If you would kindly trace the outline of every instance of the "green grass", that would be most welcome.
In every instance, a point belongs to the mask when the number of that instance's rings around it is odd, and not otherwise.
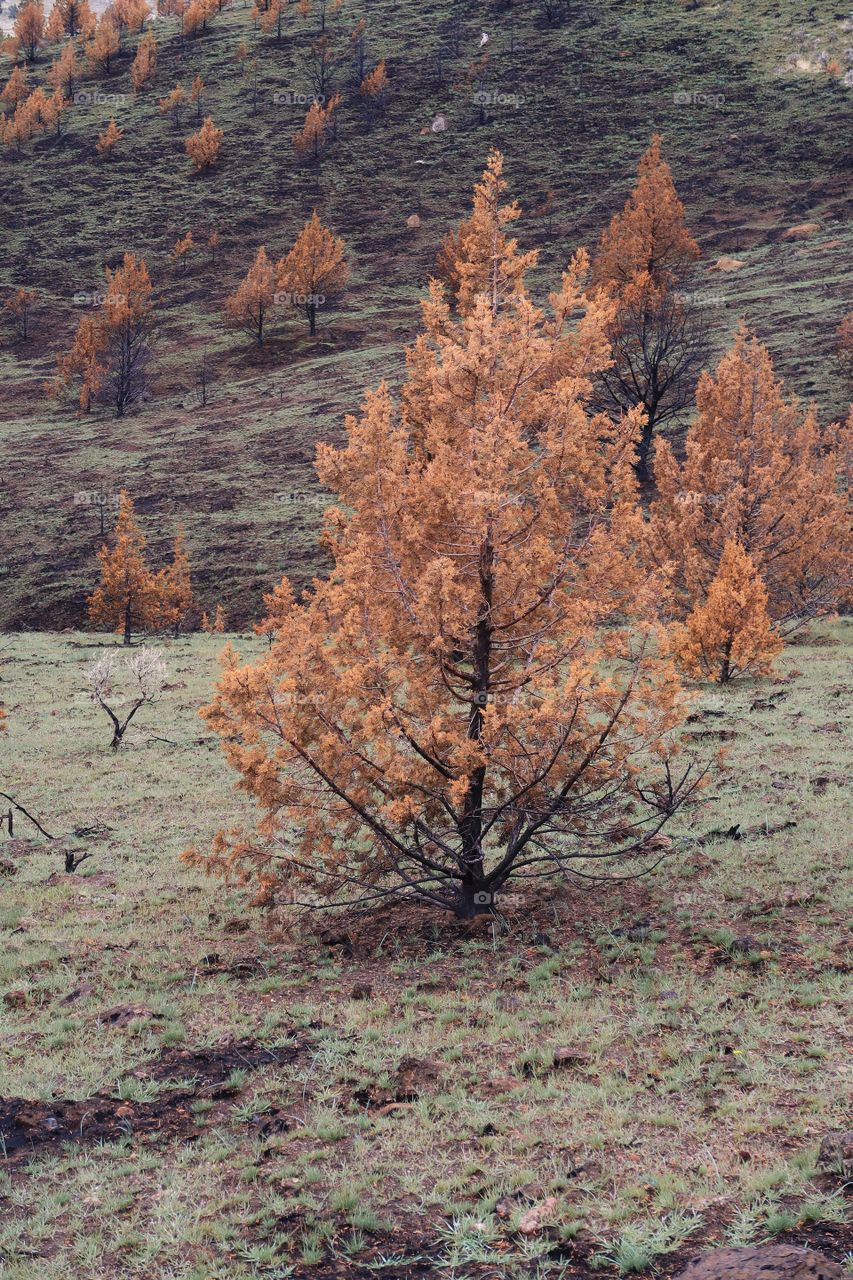
[[[94,853],[75,876],[64,876],[57,853],[19,817],[15,844],[2,837],[0,855],[16,862],[18,874],[0,881],[0,985],[5,993],[0,1097],[85,1098],[97,1090],[130,1104],[169,1106],[170,1090],[192,1082],[146,1074],[162,1053],[249,1040],[272,1047],[302,1044],[292,1061],[233,1072],[226,1096],[197,1095],[190,1106],[196,1141],[139,1134],[104,1146],[74,1146],[0,1168],[0,1241],[8,1280],[127,1276],[244,1278],[342,1266],[344,1275],[382,1274],[380,1259],[428,1255],[465,1278],[483,1264],[557,1279],[562,1264],[545,1256],[557,1240],[599,1262],[604,1275],[647,1269],[665,1252],[708,1239],[741,1243],[844,1220],[844,1205],[814,1170],[819,1137],[844,1125],[846,1049],[838,1030],[850,1016],[844,947],[850,911],[850,622],[841,620],[784,652],[776,682],[747,682],[728,691],[699,688],[692,732],[732,730],[731,771],[716,782],[693,826],[679,830],[673,857],[649,879],[588,894],[564,886],[506,895],[504,923],[464,925],[432,913],[392,912],[349,923],[350,950],[247,906],[246,898],[179,865],[179,851],[240,820],[244,805],[197,711],[212,687],[221,637],[199,635],[164,644],[171,688],[138,718],[118,753],[110,752],[107,722],[83,695],[82,671],[108,638],[73,635],[7,635],[0,652],[0,693],[9,712],[9,739],[1,744],[3,784],[55,834],[106,828],[71,842]],[[527,1208],[555,1197],[547,1234],[524,1239],[514,1230]],[[416,1057],[416,1095],[392,1106],[400,1063]],[[134,1005],[135,1016],[123,1025],[102,1018],[115,1006]],[[698,837],[740,822],[744,839]],[[579,1050],[576,1061],[554,1068],[559,1047]],[[249,654],[261,641],[234,637]]]

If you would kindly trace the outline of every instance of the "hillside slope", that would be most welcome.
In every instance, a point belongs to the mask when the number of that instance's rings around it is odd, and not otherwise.
[[[261,594],[285,571],[301,582],[323,566],[316,544],[324,501],[311,466],[316,441],[335,437],[367,386],[399,379],[439,240],[467,208],[470,189],[493,143],[505,150],[511,187],[530,216],[553,189],[554,214],[522,220],[520,238],[542,251],[535,284],[543,297],[576,246],[592,244],[629,189],[637,160],[653,130],[659,130],[703,258],[689,287],[703,298],[718,351],[744,315],[765,339],[794,390],[818,402],[824,420],[841,413],[849,396],[832,353],[835,328],[851,306],[848,277],[853,241],[850,128],[853,89],[820,69],[822,53],[843,57],[853,35],[846,13],[833,3],[679,3],[675,0],[568,4],[564,25],[547,27],[540,5],[417,3],[413,0],[347,0],[328,30],[340,58],[334,84],[344,95],[337,138],[319,165],[300,165],[290,144],[309,96],[317,20],[287,9],[281,42],[258,31],[246,5],[224,9],[205,33],[181,43],[174,18],[157,20],[158,72],[154,85],[133,97],[127,72],[137,37],[129,38],[110,78],[84,81],[63,139],[44,138],[4,157],[0,291],[22,284],[41,295],[32,338],[22,343],[4,331],[0,359],[0,438],[3,456],[0,627],[79,624],[100,537],[98,511],[79,496],[125,486],[135,498],[156,560],[164,556],[179,523],[185,525],[200,595],[209,606],[221,599],[236,625],[256,615]],[[128,249],[145,256],[158,292],[157,377],[150,401],[121,422],[99,410],[86,418],[44,396],[43,389],[82,314],[74,295],[99,291],[104,267]],[[285,252],[314,206],[348,245],[352,281],[344,299],[323,316],[317,342],[309,341],[297,316],[283,315],[262,354],[222,322],[222,304],[263,243],[275,257]],[[200,73],[206,84],[205,109],[226,132],[221,164],[207,175],[192,177],[183,144],[195,124],[188,114],[179,130],[158,111],[157,99]],[[392,85],[387,115],[369,127],[352,77],[349,32],[365,17],[369,66],[386,57]],[[216,263],[199,252],[184,275],[169,260],[175,240],[191,228],[200,242],[211,229],[222,239]],[[98,161],[94,142],[112,115],[126,132],[112,160]],[[203,351],[213,377],[208,405],[201,408],[195,387]],[[746,264],[734,274],[707,273],[720,253],[735,254]],[[782,239],[787,226],[810,220],[820,229],[803,241]],[[468,74],[485,32],[490,63],[478,80]],[[49,67],[48,49],[30,74],[38,83]],[[234,57],[241,39],[250,51],[242,71]],[[431,130],[440,112],[448,128]]]

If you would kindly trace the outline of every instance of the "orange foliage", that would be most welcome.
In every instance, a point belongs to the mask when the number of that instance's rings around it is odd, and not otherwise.
[[[71,93],[80,76],[81,72],[74,44],[70,39],[63,47],[60,57],[53,61],[48,77],[49,81],[55,89],[66,95]]]
[[[292,138],[295,151],[300,158],[311,157],[317,159],[328,143],[328,132],[333,123],[334,114],[342,100],[341,95],[335,94],[325,106],[319,101],[312,102],[307,111],[302,129]]]
[[[130,645],[133,632],[146,627],[158,617],[160,608],[158,584],[145,563],[144,554],[146,541],[136,522],[133,503],[126,491],[121,490],[119,508],[111,546],[105,544],[97,555],[101,568],[101,582],[87,601],[89,619],[94,625],[106,626],[123,635],[123,644]]]
[[[50,39],[61,39],[64,35],[72,39],[79,36],[89,39],[96,27],[96,20],[87,0],[54,0],[48,22],[47,33]]]
[[[65,387],[78,383],[81,410],[88,411],[95,396],[103,390],[108,392],[117,416],[123,416],[125,410],[137,400],[147,384],[148,339],[153,308],[151,281],[144,261],[126,252],[122,265],[114,270],[105,269],[106,292],[103,305],[95,314],[82,316],[70,353],[58,361],[58,375],[49,389],[56,395]]]
[[[324,226],[315,209],[287,256],[276,264],[277,291],[286,295],[283,300],[304,311],[309,323],[309,331],[312,336],[316,333],[316,318],[318,307],[337,296],[344,290],[348,276],[348,268],[344,259],[345,243]]]
[[[190,230],[176,241],[171,254],[172,260],[181,266],[183,272],[186,268],[189,254],[194,250],[195,246],[193,232]]]
[[[498,307],[509,304],[523,287],[525,273],[536,264],[538,253],[534,250],[520,255],[517,240],[507,237],[507,228],[522,215],[517,201],[501,205],[507,185],[503,177],[503,158],[500,152],[493,150],[482,178],[475,188],[472,214],[442,240],[437,263],[439,276],[453,291],[459,316],[469,315],[476,309],[480,297],[488,297],[490,306]]]
[[[207,116],[198,131],[190,135],[185,144],[186,151],[192,161],[196,172],[201,172],[215,165],[219,156],[223,135],[223,131],[215,126],[211,116]]]
[[[27,71],[17,65],[13,70],[8,81],[0,94],[0,99],[5,105],[13,110],[26,99],[30,92],[27,80]]]
[[[848,372],[853,375],[853,311],[842,320],[837,331],[837,338],[836,353],[839,360]]]
[[[111,17],[120,31],[141,32],[147,19],[150,15],[150,8],[147,0],[113,0],[110,9]]]
[[[146,32],[141,37],[134,60],[130,69],[130,76],[135,94],[156,74],[157,52],[156,40],[151,32]]]
[[[381,114],[386,110],[387,104],[389,82],[387,74],[385,61],[383,60],[362,79],[359,88],[359,92],[370,112]]]
[[[124,131],[117,126],[114,118],[110,118],[107,127],[99,136],[96,145],[96,151],[101,156],[110,156],[116,145],[124,135]]]
[[[168,95],[158,101],[158,107],[161,114],[170,115],[177,127],[179,127],[186,98],[185,89],[179,84],[172,89]]]
[[[18,10],[14,25],[14,38],[18,48],[29,62],[34,61],[38,50],[43,42],[45,34],[45,18],[42,0],[26,0]]]
[[[675,646],[678,659],[687,674],[725,683],[743,674],[764,675],[772,672],[772,659],[783,647],[782,639],[772,627],[768,612],[766,588],[749,555],[734,537],[725,542],[717,571],[711,583],[705,601],[695,607],[682,627],[676,629]]]
[[[105,12],[101,17],[93,38],[86,48],[86,54],[90,67],[94,70],[101,70],[108,75],[111,69],[112,61],[119,51],[120,45],[119,31],[109,12]]]
[[[258,347],[263,345],[265,325],[268,313],[274,302],[275,288],[275,277],[272,265],[263,246],[258,249],[255,261],[237,290],[226,299],[225,314],[233,322],[249,333]]]
[[[601,238],[593,264],[593,280],[595,284],[610,286],[618,291],[633,281],[638,274],[645,273],[653,286],[666,288],[672,285],[686,265],[700,256],[698,246],[687,230],[683,206],[676,192],[670,168],[661,155],[661,136],[655,134],[647,151],[640,160],[636,185],[620,214],[616,214]]]
[[[267,656],[247,666],[227,647],[222,678],[204,718],[221,737],[226,758],[259,811],[256,829],[219,835],[210,856],[191,851],[184,858],[257,887],[259,900],[374,901],[394,892],[454,909],[465,917],[486,910],[513,875],[570,874],[579,860],[638,851],[697,785],[692,765],[678,755],[681,696],[671,660],[662,654],[655,614],[661,584],[638,563],[635,546],[643,525],[631,463],[635,423],[614,425],[588,412],[587,352],[606,347],[602,313],[585,296],[585,260],[579,258],[565,274],[548,314],[535,306],[521,281],[500,309],[481,296],[466,320],[456,323],[437,283],[424,307],[425,334],[410,366],[403,409],[385,385],[367,395],[360,415],[348,418],[345,447],[319,446],[317,473],[341,502],[326,515],[326,544],[335,566],[298,602],[284,585],[268,604],[276,638]],[[416,448],[407,408],[418,404],[421,447]],[[583,874],[598,875],[607,862],[586,862]],[[587,331],[578,337],[569,318],[581,315]]]
[[[3,308],[13,322],[20,337],[25,340],[29,335],[29,321],[31,312],[36,299],[35,293],[20,286],[4,301]]]
[[[184,532],[180,529],[175,539],[172,563],[158,573],[155,580],[156,613],[155,628],[161,630],[169,630],[176,636],[187,627],[192,617],[195,605],[192,588],[190,560],[185,547]]]
[[[853,424],[821,431],[812,411],[803,414],[796,403],[786,399],[767,350],[743,326],[713,375],[705,371],[699,382],[696,399],[698,414],[687,435],[685,460],[679,464],[668,441],[657,442],[655,468],[658,496],[651,509],[652,552],[659,564],[665,564],[685,610],[706,600],[728,540],[737,539],[766,583],[772,619],[790,621],[833,610],[849,590],[853,558],[849,535],[849,496],[841,485],[853,442]]]

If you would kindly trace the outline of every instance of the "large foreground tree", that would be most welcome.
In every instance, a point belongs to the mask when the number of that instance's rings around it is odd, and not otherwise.
[[[214,701],[204,713],[261,816],[253,831],[220,833],[211,852],[184,856],[259,889],[258,900],[321,904],[367,903],[396,893],[452,909],[463,918],[487,911],[511,877],[544,878],[559,873],[598,878],[618,855],[650,849],[647,842],[698,785],[697,767],[680,754],[681,694],[655,620],[656,580],[641,568],[635,553],[641,530],[632,463],[636,421],[615,425],[586,411],[591,375],[606,352],[607,305],[584,296],[585,256],[578,257],[567,272],[546,316],[520,286],[508,297],[481,293],[468,316],[455,322],[441,285],[434,282],[424,309],[425,331],[412,353],[401,405],[384,385],[367,397],[342,449],[319,446],[318,475],[342,502],[327,518],[327,541],[335,568],[300,601],[284,582],[270,605],[275,638],[267,657],[247,666],[230,650]],[[494,227],[503,273],[512,274],[498,225]],[[631,864],[635,875],[656,855]]]

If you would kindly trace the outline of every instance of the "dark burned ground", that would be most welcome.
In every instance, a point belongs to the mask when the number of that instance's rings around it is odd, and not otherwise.
[[[294,1061],[301,1048],[272,1050],[247,1042],[220,1047],[167,1053],[147,1068],[141,1068],[128,1077],[142,1081],[186,1081],[184,1087],[170,1088],[166,1082],[156,1101],[140,1102],[99,1094],[81,1100],[59,1099],[44,1101],[0,1098],[0,1146],[7,1160],[20,1160],[68,1142],[83,1143],[111,1142],[121,1138],[155,1137],[171,1141],[193,1141],[200,1131],[188,1104],[201,1098],[223,1104],[239,1095],[239,1087],[229,1080],[234,1072],[251,1071],[260,1066]],[[259,1124],[259,1132],[269,1132],[272,1121],[267,1114]],[[219,1109],[226,1115],[227,1105]]]

